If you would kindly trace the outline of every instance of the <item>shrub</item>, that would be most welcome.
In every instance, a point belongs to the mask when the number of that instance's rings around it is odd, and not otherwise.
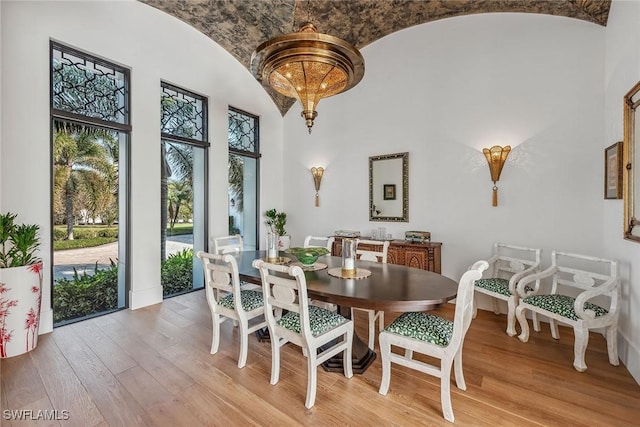
[[[163,295],[166,296],[192,289],[193,285],[193,249],[182,249],[184,250],[171,255],[162,263],[161,272],[161,281],[163,288]]]
[[[112,259],[111,264],[107,269],[98,269],[97,262],[93,275],[85,274],[78,274],[75,268],[73,280],[63,278],[55,280],[55,288],[53,293],[54,323],[56,323],[110,310],[117,308],[118,286],[118,268]]]

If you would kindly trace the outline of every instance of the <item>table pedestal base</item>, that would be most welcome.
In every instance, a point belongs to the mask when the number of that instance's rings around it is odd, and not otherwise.
[[[363,374],[369,366],[376,358],[376,353],[369,348],[366,343],[363,342],[358,335],[354,331],[352,342],[352,369],[355,374]],[[344,373],[343,357],[343,353],[340,353],[323,363],[324,371]],[[351,318],[351,311],[350,307],[338,307],[338,312],[346,318]],[[332,346],[335,341],[327,345],[327,347]]]

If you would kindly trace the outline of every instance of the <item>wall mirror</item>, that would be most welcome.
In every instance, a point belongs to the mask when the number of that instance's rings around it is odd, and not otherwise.
[[[408,162],[409,152],[369,157],[369,217],[370,221],[408,222]]]
[[[638,215],[640,211],[640,171],[637,175],[634,170],[635,165],[640,165],[640,151],[635,148],[636,141],[640,144],[640,102],[640,81],[624,96],[624,134],[623,169],[624,205],[624,237],[627,239],[640,242],[640,220],[638,220]]]

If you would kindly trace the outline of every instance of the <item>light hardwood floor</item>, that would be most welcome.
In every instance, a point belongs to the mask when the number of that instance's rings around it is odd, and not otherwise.
[[[441,417],[439,379],[393,365],[389,395],[378,395],[381,367],[379,357],[364,374],[347,379],[341,374],[319,371],[316,404],[310,411],[304,407],[306,387],[306,363],[299,348],[289,344],[283,350],[280,383],[270,386],[270,345],[251,337],[247,367],[239,370],[236,365],[239,347],[238,331],[228,321],[223,324],[219,354],[209,355],[212,323],[202,290],[135,311],[127,310],[55,329],[53,333],[41,336],[36,350],[23,356],[1,360],[2,387],[0,425],[5,426],[42,425],[80,426],[136,426],[265,425],[274,426],[307,425],[327,426],[332,425],[368,426],[381,425],[451,425]],[[560,341],[551,339],[547,324],[525,344],[505,335],[506,316],[480,311],[465,339],[463,361],[467,390],[460,392],[452,383],[452,402],[457,425],[518,426],[637,426],[640,421],[640,388],[623,365],[615,367],[608,364],[605,339],[600,335],[592,333],[586,357],[588,370],[582,374],[573,370],[573,336],[570,329],[560,327]],[[68,411],[69,420],[28,422],[7,420],[5,411],[19,409]],[[357,313],[356,330],[366,340],[366,318]],[[452,305],[437,310],[442,316],[452,318]],[[395,316],[389,312],[387,322]]]

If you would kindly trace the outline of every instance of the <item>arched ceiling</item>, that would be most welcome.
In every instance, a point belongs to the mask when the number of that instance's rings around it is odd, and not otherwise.
[[[296,31],[301,23],[309,20],[315,24],[319,32],[339,37],[353,44],[359,49],[393,32],[419,24],[455,16],[494,12],[538,13],[568,17],[606,26],[612,0],[139,0],[181,20],[205,34],[228,51],[249,70],[251,54],[259,44],[273,37]],[[294,99],[285,97],[266,87],[265,88],[283,115],[295,103]]]

